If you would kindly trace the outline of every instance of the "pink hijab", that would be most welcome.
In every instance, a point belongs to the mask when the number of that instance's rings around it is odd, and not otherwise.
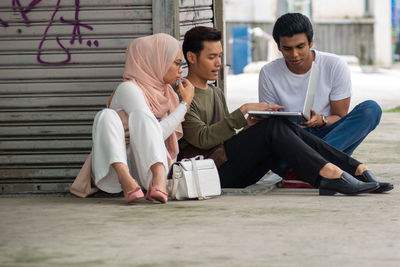
[[[174,61],[180,49],[180,43],[170,35],[162,33],[158,33],[153,35],[132,40],[127,49],[126,53],[125,70],[123,76],[123,81],[132,81],[142,89],[146,102],[150,109],[157,119],[162,119],[169,115],[179,104],[179,100],[177,95],[169,84],[164,83],[163,78]],[[178,140],[182,137],[183,132],[180,124],[175,131],[165,142],[168,153],[168,161],[171,165],[171,159],[175,159],[179,151],[178,144]]]

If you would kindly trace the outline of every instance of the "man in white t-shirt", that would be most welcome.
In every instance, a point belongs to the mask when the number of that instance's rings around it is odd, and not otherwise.
[[[309,132],[319,137],[336,148],[350,155],[371,131],[379,124],[382,112],[380,107],[373,99],[360,103],[348,114],[351,97],[351,82],[350,71],[345,62],[338,55],[322,52],[312,49],[313,43],[313,31],[311,22],[307,17],[299,13],[289,13],[278,18],[273,29],[273,37],[283,56],[265,65],[261,70],[259,77],[259,101],[284,106],[286,111],[302,111],[309,79],[311,66],[313,61],[317,64],[320,70],[320,76],[310,120],[300,124]],[[282,176],[285,172],[285,163],[276,172]]]
[[[299,13],[288,13],[277,19],[273,31],[273,36],[283,57],[269,63],[262,68],[259,77],[259,101],[284,106],[286,111],[302,111],[304,103],[311,67],[313,61],[317,64],[320,70],[319,82],[315,97],[311,120],[301,123],[306,130],[324,140],[336,148],[350,155],[362,141],[379,123],[382,111],[379,105],[373,99],[360,103],[348,114],[351,96],[351,82],[350,71],[345,62],[338,55],[322,52],[312,49],[313,43],[313,30],[310,20],[305,16]]]

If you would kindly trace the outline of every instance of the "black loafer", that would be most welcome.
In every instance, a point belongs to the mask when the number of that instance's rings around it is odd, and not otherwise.
[[[362,175],[356,176],[355,177],[359,180],[365,182],[378,182],[380,187],[377,189],[373,191],[370,192],[372,193],[381,193],[389,191],[393,189],[394,187],[395,186],[391,183],[384,182],[380,182],[371,171],[367,170],[363,172]]]
[[[348,173],[344,171],[340,178],[336,179],[330,179],[322,177],[321,178],[319,189],[319,195],[333,195],[337,193],[348,195],[355,195],[363,193],[367,193],[375,190],[379,188],[379,182],[365,182],[358,180]]]

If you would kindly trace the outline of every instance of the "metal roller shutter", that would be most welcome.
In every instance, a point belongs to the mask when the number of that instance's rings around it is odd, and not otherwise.
[[[180,35],[180,38],[183,39],[184,34],[190,29],[195,26],[199,26],[199,25],[203,26],[214,27],[214,17],[213,4],[213,0],[181,0],[179,6]]]
[[[190,29],[195,26],[205,26],[217,28],[224,33],[223,9],[223,0],[179,0],[179,32],[180,40],[183,41],[184,36],[186,32]],[[225,79],[225,69],[224,58],[217,84],[221,88],[225,90],[224,77]],[[187,66],[184,66],[184,74],[187,75]]]
[[[110,93],[121,81],[124,63],[125,50],[131,39],[159,32],[165,32],[178,37],[194,25],[202,25],[213,26],[213,0],[56,0],[0,1],[0,194],[27,193],[55,193],[68,192],[71,183],[79,171],[91,148],[91,130],[93,119],[97,111],[103,108]]]
[[[69,190],[69,185],[78,172],[91,147],[91,127],[95,113],[104,107],[109,94],[121,80],[126,46],[132,38],[153,34],[152,13],[152,0],[87,0],[65,1],[57,0],[33,1],[0,1],[0,192],[5,193],[36,192],[65,192]]]

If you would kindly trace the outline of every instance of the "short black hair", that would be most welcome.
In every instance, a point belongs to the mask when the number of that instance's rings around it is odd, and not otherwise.
[[[305,33],[310,44],[313,38],[313,28],[311,22],[308,17],[300,13],[287,13],[278,18],[273,28],[273,37],[279,48],[280,45],[280,37],[291,37],[296,34]]]
[[[189,65],[187,58],[187,52],[192,52],[199,56],[204,47],[203,42],[206,41],[221,41],[221,31],[210,27],[202,26],[196,26],[191,29],[185,33],[184,40],[182,47],[183,53],[186,61]]]

